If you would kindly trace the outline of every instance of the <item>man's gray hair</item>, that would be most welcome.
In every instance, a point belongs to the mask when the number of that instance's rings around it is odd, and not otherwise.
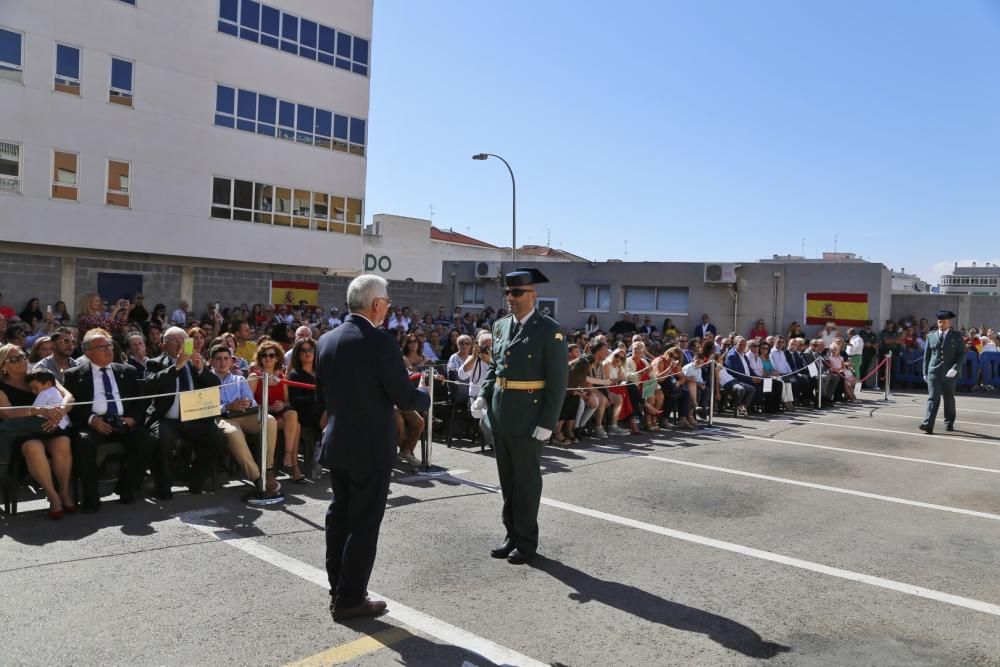
[[[102,328],[93,328],[86,332],[81,342],[81,348],[85,350],[89,349],[91,342],[99,338],[102,338],[106,340],[110,340],[110,334]]]
[[[363,274],[353,279],[347,288],[347,303],[351,312],[367,311],[378,297],[386,297],[388,282],[381,276],[370,274]]]
[[[142,334],[138,333],[132,333],[127,337],[126,342],[127,344],[131,344],[132,340],[138,338],[144,343],[146,342],[145,338]]]
[[[176,326],[172,326],[162,333],[162,339],[165,341],[169,339],[178,338],[182,341],[186,340],[189,337],[187,333],[183,328]]]

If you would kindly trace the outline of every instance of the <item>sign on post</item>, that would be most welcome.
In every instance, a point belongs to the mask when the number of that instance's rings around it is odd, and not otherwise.
[[[221,414],[220,387],[207,388],[179,393],[180,421],[186,421],[195,420],[207,417],[217,416]]]

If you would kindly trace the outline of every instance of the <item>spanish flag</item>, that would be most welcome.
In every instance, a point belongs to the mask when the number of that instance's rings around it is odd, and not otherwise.
[[[319,283],[296,281],[281,281],[271,280],[271,303],[275,305],[298,305],[300,301],[306,301],[309,306],[318,306]]]
[[[805,316],[806,325],[822,325],[827,322],[832,321],[839,325],[850,326],[863,326],[869,318],[868,293],[823,293],[806,293]]]

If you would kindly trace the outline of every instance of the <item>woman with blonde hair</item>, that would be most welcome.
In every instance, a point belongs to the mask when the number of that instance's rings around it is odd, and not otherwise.
[[[81,334],[95,328],[103,329],[114,335],[123,333],[127,325],[127,318],[120,319],[116,318],[118,311],[125,307],[126,314],[129,309],[127,300],[120,300],[111,306],[110,311],[106,313],[103,300],[100,295],[94,292],[86,292],[80,298],[77,313],[77,327]]]
[[[72,499],[71,490],[72,457],[69,437],[58,427],[59,423],[68,412],[74,398],[57,381],[55,386],[63,398],[63,405],[55,407],[33,407],[35,396],[30,389],[27,378],[28,369],[27,356],[20,347],[10,344],[0,346],[0,408],[19,408],[14,410],[0,410],[0,420],[13,420],[23,417],[38,419],[37,429],[28,436],[22,436],[19,448],[26,462],[29,473],[45,492],[49,502],[48,518],[55,520],[61,519],[64,513],[74,513],[77,509]]]

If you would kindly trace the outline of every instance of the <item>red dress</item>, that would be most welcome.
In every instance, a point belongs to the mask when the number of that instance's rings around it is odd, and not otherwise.
[[[269,386],[267,410],[276,417],[281,415],[284,411],[284,409],[279,412],[271,412],[270,408],[276,402],[281,401],[287,405],[287,385],[281,384],[273,384]],[[253,392],[254,398],[258,405],[262,405],[262,395],[264,383],[262,379],[257,382]],[[279,371],[272,376],[280,379],[284,379],[284,374]]]

